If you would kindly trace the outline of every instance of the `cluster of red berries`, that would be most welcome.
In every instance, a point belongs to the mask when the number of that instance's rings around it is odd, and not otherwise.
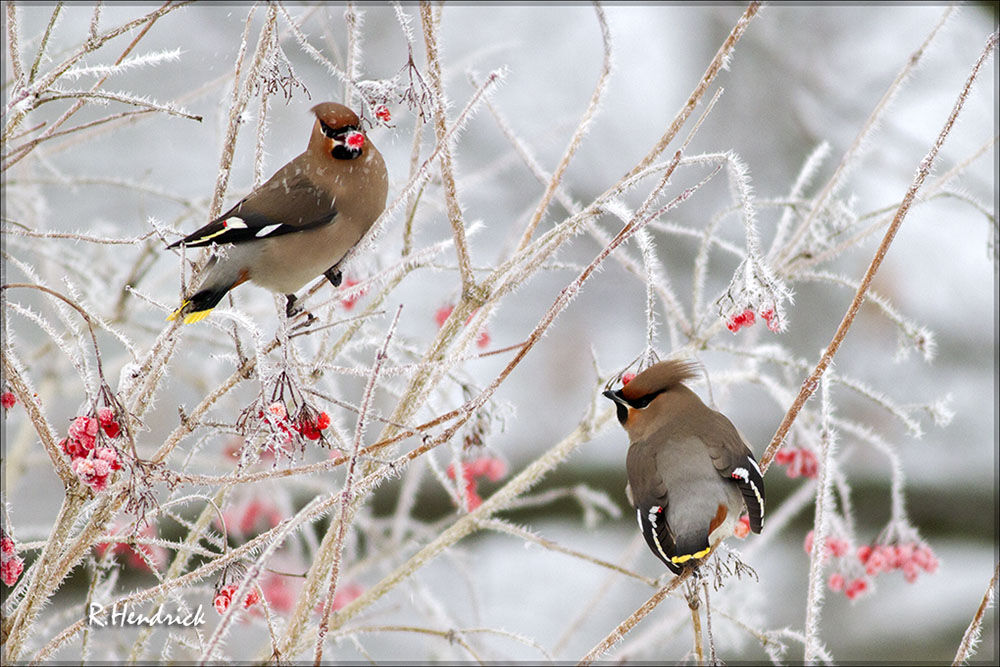
[[[285,404],[280,401],[276,401],[266,408],[269,415],[267,422],[280,433],[285,444],[292,442],[294,432],[309,440],[319,440],[322,436],[322,431],[329,427],[331,421],[329,416],[325,411],[314,416],[308,411],[301,411],[298,419],[290,420]],[[258,416],[262,418],[266,417],[264,411],[259,411]]]
[[[105,407],[99,409],[96,417],[78,416],[71,422],[67,437],[59,443],[62,450],[71,460],[72,470],[84,484],[99,492],[105,490],[111,475],[115,471],[122,468],[116,448],[107,446],[97,447],[98,429],[103,430],[107,437],[113,439],[118,437],[122,430],[115,418],[114,412],[109,408]]]
[[[744,312],[733,316],[727,321],[727,328],[734,333],[738,332],[741,328],[752,326],[755,322],[756,318],[754,312],[747,308]],[[766,321],[767,328],[775,333],[779,332],[781,327],[775,311],[773,308],[764,310],[759,313],[760,317]]]
[[[221,615],[228,609],[232,601],[232,597],[237,591],[239,584],[233,583],[221,587],[217,590],[213,600],[213,605],[218,613]],[[243,602],[244,608],[248,608],[260,601],[260,596],[255,586],[246,595]]]
[[[928,545],[915,542],[900,544],[888,544],[862,545],[857,552],[857,558],[865,567],[866,573],[872,576],[895,570],[902,570],[904,578],[908,583],[915,583],[921,570],[933,575],[939,565],[939,561]]]
[[[816,478],[818,471],[818,460],[811,450],[804,448],[800,448],[784,447],[775,454],[774,458],[774,462],[780,465],[787,466],[786,471],[786,475],[790,478],[804,477],[809,478]]]
[[[11,537],[7,535],[6,531],[2,531],[2,535],[0,535],[0,578],[6,586],[13,586],[17,581],[23,571],[24,565],[23,559],[18,555],[15,543]]]
[[[4,391],[0,396],[0,404],[5,411],[11,409],[17,402],[16,396],[12,392],[8,391]]]
[[[840,571],[833,572],[828,579],[828,587],[831,591],[844,593],[847,598],[853,600],[867,592],[870,585],[869,577],[895,570],[902,570],[906,581],[911,584],[916,581],[920,571],[934,573],[940,564],[929,546],[923,543],[911,542],[902,544],[886,544],[864,545],[858,548],[856,554],[857,560],[864,569],[865,576],[857,576],[850,579]],[[843,558],[849,555],[850,546],[846,539],[832,536],[825,540],[823,557],[824,561],[831,557]],[[813,530],[806,535],[804,546],[806,553],[811,553],[814,541]],[[847,570],[858,570],[858,565],[849,560],[845,565]]]
[[[376,117],[381,121],[388,124],[391,120],[391,113],[386,105],[382,104],[377,107],[375,111]]]
[[[439,328],[443,326],[445,322],[450,316],[454,309],[454,305],[446,305],[437,309],[434,316],[435,321]],[[476,343],[479,348],[485,348],[491,343],[491,337],[485,326],[479,333]],[[474,317],[475,311],[466,319],[466,325]]]
[[[465,490],[468,509],[472,511],[481,505],[483,501],[477,492],[478,479],[484,477],[494,482],[499,480],[507,474],[507,468],[504,462],[496,458],[484,457],[472,462],[460,464],[462,477],[465,483]],[[456,479],[454,464],[448,466],[447,473],[450,479]]]

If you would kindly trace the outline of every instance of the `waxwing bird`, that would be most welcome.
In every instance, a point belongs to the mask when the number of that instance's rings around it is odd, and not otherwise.
[[[731,534],[745,507],[748,512],[751,531],[761,533],[764,512],[764,487],[761,472],[749,447],[728,418],[707,406],[682,382],[697,377],[698,364],[668,359],[650,366],[616,392],[609,388],[603,395],[615,402],[618,419],[626,431],[630,442],[626,462],[628,482],[625,493],[636,512],[641,531],[651,551],[678,575],[686,565],[695,565],[709,554],[716,541]]]
[[[185,324],[199,321],[207,316],[228,291],[247,281],[287,296],[286,314],[293,315],[294,293],[318,275],[325,275],[335,287],[341,282],[339,264],[348,251],[358,243],[385,208],[389,182],[383,158],[361,128],[359,117],[346,106],[326,101],[311,108],[315,118],[307,149],[281,168],[271,178],[221,216],[168,248],[218,246],[223,251],[214,256],[200,285],[167,319],[182,317]]]

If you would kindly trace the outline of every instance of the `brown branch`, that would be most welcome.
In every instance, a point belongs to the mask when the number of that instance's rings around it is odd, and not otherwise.
[[[997,586],[1000,573],[1000,560],[995,566],[993,575],[977,611],[964,634],[952,664],[958,666],[966,662],[973,652],[973,647],[979,636],[984,615],[989,606],[994,595],[994,590]]]
[[[577,664],[583,666],[592,664],[603,656],[617,643],[622,640],[629,631],[652,611],[686,579],[690,576],[691,570],[685,570],[682,574],[675,577],[666,585],[661,588],[648,599],[644,604],[621,623],[600,642],[589,651]]]

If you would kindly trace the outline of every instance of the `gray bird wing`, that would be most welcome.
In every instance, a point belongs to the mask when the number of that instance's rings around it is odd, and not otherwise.
[[[675,574],[680,574],[683,568],[672,561],[677,552],[674,535],[667,521],[667,512],[669,504],[668,492],[664,480],[657,472],[656,449],[639,443],[631,446],[627,455],[626,464],[631,500],[636,510],[640,530],[650,550]]]
[[[193,233],[169,246],[173,248],[183,244],[189,247],[200,247],[212,244],[238,244],[312,229],[332,223],[337,215],[334,199],[325,191],[317,186],[300,170],[293,167],[294,160],[280,170],[268,181],[224,214]]]
[[[715,412],[716,416],[725,422],[717,424],[717,428],[713,429],[714,438],[706,443],[714,466],[722,478],[734,481],[740,490],[748,511],[751,530],[755,533],[760,533],[763,525],[765,502],[765,492],[761,471],[751,450],[736,428],[723,414]]]

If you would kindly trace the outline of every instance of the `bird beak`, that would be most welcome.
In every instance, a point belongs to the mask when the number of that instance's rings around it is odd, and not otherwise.
[[[624,425],[628,418],[630,406],[626,402],[624,398],[617,392],[610,390],[603,391],[603,396],[611,400],[615,403],[616,411],[616,415],[620,424]]]
[[[623,405],[627,405],[624,400],[617,392],[610,390],[605,390],[602,395],[611,400],[617,404]]]

